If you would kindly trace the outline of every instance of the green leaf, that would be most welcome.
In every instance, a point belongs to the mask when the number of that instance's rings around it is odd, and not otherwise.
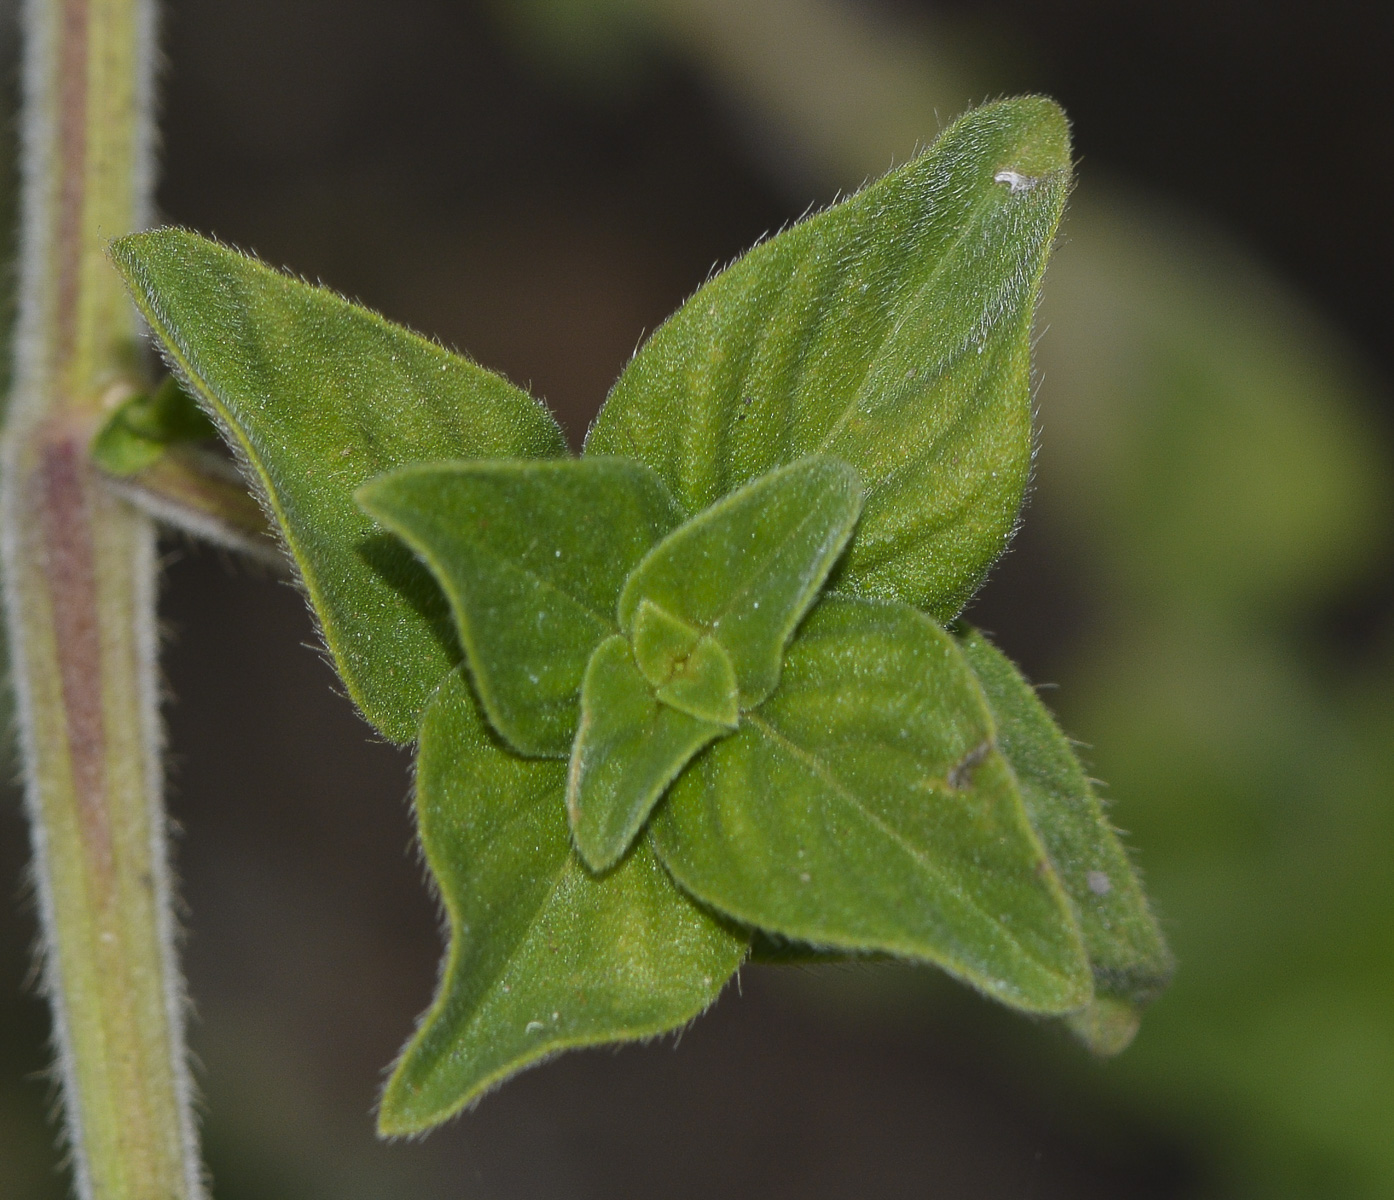
[[[1065,1013],[1086,1006],[1092,993],[1089,965],[1072,908],[1026,816],[1013,774],[993,745],[994,725],[976,680],[953,640],[927,617],[901,604],[828,597],[812,612],[789,647],[779,688],[759,710],[744,714],[739,732],[713,745],[679,777],[649,826],[658,853],[680,884],[698,899],[744,924],[818,947],[887,953],[931,961],[1007,1004],[1036,1013]]]
[[[700,638],[689,655],[674,667],[671,678],[655,691],[656,698],[666,705],[704,721],[716,723],[733,730],[739,721],[739,693],[734,666],[719,642],[708,635]]]
[[[460,657],[446,600],[427,571],[400,540],[375,528],[352,497],[369,478],[409,463],[456,458],[549,457],[564,453],[562,432],[548,413],[527,395],[492,373],[327,291],[270,270],[249,258],[184,230],[162,229],[117,240],[110,252],[181,381],[221,426],[286,540],[345,685],[366,716],[388,737],[402,742],[414,738],[421,713],[435,686]]]
[[[644,676],[657,689],[667,685],[704,638],[702,631],[677,618],[649,600],[641,601],[636,611],[631,632],[632,643],[636,662]]]
[[[168,375],[153,392],[135,395],[119,406],[110,416],[92,441],[92,455],[101,469],[117,476],[133,475],[158,460],[169,446],[215,438],[218,431],[197,405],[182,389],[174,377]]]
[[[891,962],[891,957],[883,954],[861,954],[845,950],[822,948],[759,931],[754,931],[747,961],[752,964],[776,966],[808,966],[857,962]]]
[[[1124,1049],[1135,1033],[1142,1008],[1166,986],[1174,964],[1133,867],[1070,745],[1035,692],[1010,661],[977,630],[967,629],[958,639],[960,647],[979,680],[998,725],[998,745],[1017,778],[1029,816],[1075,908],[1095,979],[1096,1002],[1070,1022],[1076,1033],[1095,1051],[1108,1055]]]
[[[618,601],[619,623],[633,643],[618,635],[600,646],[588,665],[582,695],[582,717],[572,751],[567,800],[577,849],[593,870],[605,870],[623,854],[670,783],[701,749],[736,726],[741,708],[760,703],[777,685],[783,648],[852,534],[861,502],[860,485],[852,468],[831,458],[812,458],[773,472],[735,492],[682,525],[651,550],[631,573]]]
[[[492,725],[519,753],[565,758],[570,752],[579,716],[579,694],[587,663],[596,646],[616,629],[616,602],[628,573],[663,535],[680,523],[682,515],[658,477],[641,464],[608,459],[450,463],[401,468],[360,488],[358,502],[385,526],[404,538],[426,563],[449,598],[478,693]]]
[[[813,457],[776,470],[729,494],[675,530],[649,552],[629,577],[618,603],[621,629],[630,632],[643,599],[710,636],[720,645],[735,668],[742,709],[759,704],[777,685],[784,646],[815,597],[855,528],[863,494],[856,472],[846,464],[827,457]]]
[[[512,1073],[566,1048],[647,1037],[679,1027],[708,1006],[743,958],[748,940],[710,917],[680,892],[642,841],[616,869],[599,879],[587,872],[572,850],[561,799],[566,768],[559,762],[516,757],[495,743],[462,676],[451,674],[426,711],[422,727],[416,802],[420,836],[449,918],[450,944],[438,996],[398,1062],[383,1096],[378,1125],[384,1134],[414,1133],[443,1121]]]
[[[728,725],[702,719],[661,702],[636,665],[630,643],[616,634],[598,646],[587,669],[582,692],[581,716],[567,778],[566,802],[576,846],[585,862],[596,872],[608,870],[627,850],[666,788],[697,752],[715,739],[731,731]]]
[[[900,599],[946,620],[960,610],[1015,527],[1031,459],[1030,326],[1042,273],[1070,185],[1070,143],[1065,115],[1047,98],[1025,97],[977,108],[950,126],[928,151],[851,198],[764,242],[700,289],[645,344],[618,381],[587,441],[587,451],[637,458],[658,470],[687,512],[699,512],[744,481],[813,453],[833,454],[857,468],[867,490],[866,508],[837,586],[861,594]]]

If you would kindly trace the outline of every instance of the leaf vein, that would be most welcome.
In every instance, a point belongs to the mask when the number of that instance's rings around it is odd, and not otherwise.
[[[1041,960],[1027,949],[1017,936],[999,920],[980,906],[940,868],[902,834],[869,809],[863,801],[842,782],[819,756],[799,745],[766,720],[747,712],[745,718],[774,742],[810,768],[840,797],[863,816],[870,824],[907,853],[929,876],[952,892],[960,903],[1000,930],[1002,934],[1026,959],[1040,964]]]

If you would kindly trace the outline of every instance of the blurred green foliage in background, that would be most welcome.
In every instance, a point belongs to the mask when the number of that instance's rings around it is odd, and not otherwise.
[[[1365,643],[1354,657],[1324,633],[1330,612],[1387,567],[1393,491],[1389,431],[1376,420],[1376,388],[1351,350],[1301,303],[1212,230],[1113,184],[1085,160],[1038,320],[1039,462],[1022,548],[1056,585],[1071,615],[1059,643],[1041,658],[1060,687],[1046,696],[1115,800],[1111,815],[1129,837],[1180,964],[1173,987],[1149,1013],[1136,1043],[1118,1061],[1099,1067],[1045,1028],[1005,1026],[944,988],[881,969],[865,987],[836,972],[795,974],[789,988],[854,1020],[858,1004],[874,1019],[892,993],[992,1038],[1060,1111],[1121,1113],[1196,1159],[1192,1196],[1338,1199],[1394,1196],[1394,768],[1394,646]],[[641,93],[659,57],[680,59],[724,99],[746,144],[790,195],[826,195],[884,171],[974,100],[1013,90],[1013,58],[979,29],[928,26],[905,12],[833,0],[491,0],[498,25],[543,72],[597,97]],[[30,1092],[0,1090],[0,1196],[44,1196],[49,1165]],[[250,1174],[218,1195],[334,1195],[333,1171],[309,1145],[276,1185]],[[1058,594],[1013,599],[1012,628],[1053,620]],[[265,1098],[249,1087],[240,1110],[214,1111],[209,1134],[224,1140]],[[8,1037],[38,1035],[29,1009],[16,1009]],[[994,587],[973,617],[992,627]],[[400,1194],[436,1195],[421,1178]]]

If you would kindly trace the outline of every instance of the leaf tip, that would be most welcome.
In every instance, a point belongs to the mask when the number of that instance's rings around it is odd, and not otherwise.
[[[976,111],[1001,123],[1004,135],[1003,160],[999,164],[995,182],[1010,184],[1013,194],[1027,190],[1043,177],[1070,170],[1072,163],[1072,146],[1069,120],[1061,106],[1045,95],[1026,95],[1002,101]]]
[[[467,1109],[501,1080],[491,1078],[473,1081],[473,1085],[463,1091],[441,1091],[438,1081],[428,1069],[423,1074],[417,1035],[407,1047],[393,1069],[380,1097],[376,1119],[376,1135],[383,1140],[419,1138]]]
[[[617,865],[629,847],[630,842],[617,839],[592,830],[589,824],[578,819],[573,825],[573,843],[588,872],[597,877],[607,874]]]
[[[356,505],[368,515],[379,521],[385,520],[388,515],[387,497],[391,489],[391,480],[395,472],[389,472],[369,479],[353,491],[352,497]]]
[[[1067,1028],[1098,1058],[1114,1057],[1128,1047],[1134,1039],[1140,1027],[1141,1009],[1126,999],[1099,995],[1083,1008],[1065,1018]]]
[[[141,268],[149,257],[162,249],[169,249],[179,242],[186,242],[199,238],[195,233],[177,226],[165,226],[129,234],[111,240],[107,245],[107,257],[130,285],[137,277]]]

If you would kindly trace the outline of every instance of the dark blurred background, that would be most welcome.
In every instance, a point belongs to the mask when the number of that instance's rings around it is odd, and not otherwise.
[[[577,442],[634,345],[708,274],[761,236],[907,157],[971,102],[1028,89],[1054,94],[1074,118],[1081,175],[1038,321],[1040,458],[1025,529],[971,612],[1041,682],[1112,798],[1180,958],[1179,976],[1120,1060],[1097,1065],[1053,1028],[1000,1013],[927,970],[754,968],[679,1040],[569,1056],[522,1076],[420,1144],[376,1143],[371,1114],[382,1074],[430,997],[441,945],[412,841],[406,756],[375,741],[340,695],[293,589],[220,553],[170,539],[163,595],[174,818],[207,1154],[218,1200],[569,1197],[1394,1197],[1394,559],[1390,545],[1394,106],[1394,9],[1368,3],[818,0],[172,0],[165,17],[162,216],[235,243],[439,338],[546,398]],[[0,813],[0,1017],[0,1197],[39,1200],[64,1195],[44,1082],[46,1013],[25,982],[34,923],[21,886],[27,839],[15,795]],[[0,40],[13,76],[13,15]]]

